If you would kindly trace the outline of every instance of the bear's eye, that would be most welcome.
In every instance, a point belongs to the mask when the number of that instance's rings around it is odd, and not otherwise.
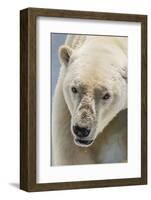
[[[107,100],[111,97],[109,93],[106,93],[102,98],[103,100]]]
[[[76,88],[74,87],[71,88],[71,89],[73,93],[77,93],[78,92]]]

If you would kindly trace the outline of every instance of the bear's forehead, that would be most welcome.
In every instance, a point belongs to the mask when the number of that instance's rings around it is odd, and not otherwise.
[[[74,63],[73,65],[69,66],[68,71],[69,77],[73,77],[80,80],[81,81],[91,83],[91,84],[96,83],[104,82],[106,80],[111,78],[111,75],[112,77],[110,66],[105,63],[97,64],[99,63],[93,62],[95,63],[86,62],[82,63],[82,62],[80,63]]]
[[[113,84],[114,81],[112,75],[111,77],[111,73],[107,72],[110,70],[107,68],[103,67],[99,68],[101,67],[94,65],[93,66],[88,64],[87,65],[83,65],[81,64],[79,65],[69,66],[68,72],[66,77],[67,83],[68,84],[72,86],[72,85],[81,88],[82,91],[89,89],[90,90],[106,88],[110,89],[110,88]]]

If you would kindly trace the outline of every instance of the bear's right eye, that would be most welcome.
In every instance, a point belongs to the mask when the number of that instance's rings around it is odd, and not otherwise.
[[[111,97],[109,93],[106,93],[102,98],[103,100],[107,100]]]
[[[73,93],[77,93],[78,92],[76,88],[74,87],[71,88],[71,89]]]

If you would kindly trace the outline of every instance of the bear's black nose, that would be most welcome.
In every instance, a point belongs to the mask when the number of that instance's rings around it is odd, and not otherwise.
[[[79,138],[86,137],[89,135],[90,131],[90,129],[84,127],[80,127],[76,125],[77,126],[73,126],[73,130],[76,136],[81,137]]]

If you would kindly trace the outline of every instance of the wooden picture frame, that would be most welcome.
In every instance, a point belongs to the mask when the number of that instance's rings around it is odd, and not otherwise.
[[[32,192],[33,191],[61,190],[68,189],[93,188],[116,186],[136,185],[147,184],[147,15],[124,14],[114,13],[92,12],[84,11],[62,10],[34,8],[28,8],[20,11],[20,17],[20,188],[23,190]],[[64,19],[65,18],[85,20],[87,19],[92,20],[96,20],[128,22],[141,22],[141,177],[126,178],[122,179],[98,180],[81,181],[71,182],[47,183],[36,183],[36,20],[39,16],[60,18]]]

